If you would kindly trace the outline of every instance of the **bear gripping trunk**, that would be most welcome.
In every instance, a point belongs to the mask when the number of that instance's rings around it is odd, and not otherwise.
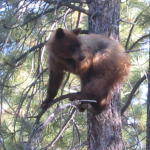
[[[100,114],[96,116],[89,112],[87,113],[88,123],[88,150],[122,150],[124,149],[123,140],[122,142],[121,127],[122,127],[121,120],[120,106],[119,98],[120,100],[119,93],[119,89],[117,86],[115,91],[113,91],[114,96],[110,104],[107,109]],[[90,14],[88,19],[89,25],[89,32],[94,33],[100,33],[115,39],[118,40],[119,34],[119,14],[120,0],[87,0],[88,5],[89,9],[89,14]]]

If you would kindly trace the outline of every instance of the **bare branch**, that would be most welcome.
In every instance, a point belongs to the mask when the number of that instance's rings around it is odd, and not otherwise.
[[[72,104],[66,104],[62,106],[59,106],[59,107],[55,109],[53,113],[49,115],[50,116],[46,119],[45,120],[42,124],[35,124],[35,125],[31,134],[30,135],[29,141],[28,142],[26,146],[26,149],[31,149],[29,148],[36,143],[33,143],[37,140],[34,140],[41,137],[39,136],[40,134],[47,125],[48,127],[48,124],[53,122],[56,118],[57,116],[60,112],[68,107],[73,106]],[[53,146],[59,139],[65,130],[68,126],[70,122],[73,118],[76,111],[76,108],[74,108],[66,121],[65,122],[62,128],[61,129],[52,141],[52,142],[45,147],[41,149],[47,149],[49,147],[53,147]]]
[[[79,105],[82,103],[80,102],[85,103],[98,103],[96,102],[98,101],[94,100],[83,99],[82,96],[81,92],[76,92],[78,93],[71,93],[64,95],[61,96],[49,102],[49,105],[48,103],[47,108],[43,109],[41,108],[40,112],[39,113],[36,118],[35,124],[38,124],[40,120],[43,115],[47,110],[49,108],[56,103],[62,100],[67,99],[74,101],[73,105],[76,105],[74,106]]]
[[[120,18],[120,22],[123,22],[129,24],[135,25],[136,23],[135,22],[131,22],[121,19]]]
[[[89,14],[86,10],[81,7],[73,5],[69,3],[68,3],[64,5],[76,11],[82,12],[83,13],[87,15],[89,15]]]
[[[53,147],[54,145],[60,138],[64,132],[65,130],[66,129],[73,118],[76,111],[76,109],[73,109],[69,117],[65,123],[62,128],[59,132],[55,137],[51,143],[46,146],[47,147],[45,147],[41,149],[46,150],[50,147]]]
[[[81,12],[78,12],[78,15],[76,24],[76,28],[80,27],[79,26],[81,16]],[[82,7],[82,4],[80,4],[80,7]]]
[[[137,81],[132,90],[128,97],[128,99],[126,103],[123,107],[121,111],[122,116],[131,103],[133,97],[136,91],[144,80],[146,79],[146,75],[145,75]]]
[[[138,49],[126,50],[126,53],[130,53],[135,52],[144,51],[148,49],[146,48],[140,48]]]
[[[57,8],[57,9],[61,7],[62,6],[66,6],[72,9],[73,10],[81,12],[87,15],[89,15],[88,11],[81,7],[80,6],[72,5],[71,2],[76,2],[82,4],[81,1],[77,1],[71,0],[73,1],[61,1],[57,3],[56,2]],[[46,2],[50,4],[52,3],[49,1],[44,1]]]
[[[16,63],[23,59],[27,57],[28,54],[36,50],[36,49],[40,49],[41,48],[45,45],[46,41],[44,42],[39,44],[35,46],[34,46],[31,48],[26,52],[19,57],[15,59],[15,63]]]
[[[150,34],[146,34],[148,35],[145,35],[141,37],[132,44],[129,49],[131,50],[132,49],[138,44],[138,42],[150,36]]]
[[[37,116],[35,124],[38,124],[40,120],[40,119],[42,116],[47,110],[47,109],[56,103],[60,101],[68,98],[71,99],[76,99],[80,93],[81,92],[76,92],[78,93],[71,93],[64,95],[61,96],[51,101],[50,102],[47,107],[46,109],[41,109],[38,115]]]
[[[138,20],[141,16],[143,12],[143,10],[135,19],[135,21],[134,21],[130,30],[129,33],[125,46],[125,49],[128,49],[129,42],[134,28],[136,23],[137,23]]]

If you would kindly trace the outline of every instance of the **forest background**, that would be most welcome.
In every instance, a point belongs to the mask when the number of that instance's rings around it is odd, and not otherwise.
[[[35,119],[38,115],[41,103],[45,99],[48,79],[47,58],[47,51],[44,45],[47,40],[50,36],[51,32],[60,27],[71,30],[76,28],[80,28],[84,30],[88,30],[88,12],[87,1],[69,0],[62,1],[60,0],[54,1],[56,0],[1,0],[0,3],[0,150],[20,150],[25,149],[26,145],[32,141],[31,147],[34,149],[49,149],[64,150],[87,149],[87,112],[81,113],[76,109],[73,103],[66,99],[57,103],[47,110],[41,119],[41,124],[42,128],[33,137]],[[150,77],[148,77],[150,57],[150,1],[146,0],[122,0],[120,4],[119,37],[121,42],[125,48],[126,52],[130,55],[131,61],[131,67],[129,77],[121,90],[122,133],[123,142],[127,150],[145,150],[146,148],[147,135],[150,134],[148,130],[148,122],[150,119],[147,109],[149,109],[150,97]],[[80,90],[80,84],[78,78],[71,74],[66,74],[66,77],[58,94],[58,97],[67,93],[72,93]]]

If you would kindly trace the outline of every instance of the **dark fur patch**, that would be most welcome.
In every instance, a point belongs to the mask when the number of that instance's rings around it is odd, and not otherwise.
[[[76,67],[76,62],[72,59],[64,59],[65,62],[71,67],[75,69]]]
[[[62,30],[64,29],[58,28],[56,32],[56,38],[58,39],[62,39],[65,35],[64,31]]]
[[[100,41],[98,44],[98,48],[99,50],[103,50],[107,48],[108,48],[109,43],[106,41]]]

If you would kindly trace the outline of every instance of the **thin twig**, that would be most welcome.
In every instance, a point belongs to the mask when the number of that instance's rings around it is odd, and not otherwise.
[[[70,122],[73,118],[76,111],[76,109],[74,108],[71,113],[69,117],[65,123],[62,128],[59,132],[55,137],[51,143],[46,146],[47,147],[45,147],[41,149],[46,150],[50,147],[52,148],[54,145],[60,138],[64,132],[65,130],[68,126]]]

